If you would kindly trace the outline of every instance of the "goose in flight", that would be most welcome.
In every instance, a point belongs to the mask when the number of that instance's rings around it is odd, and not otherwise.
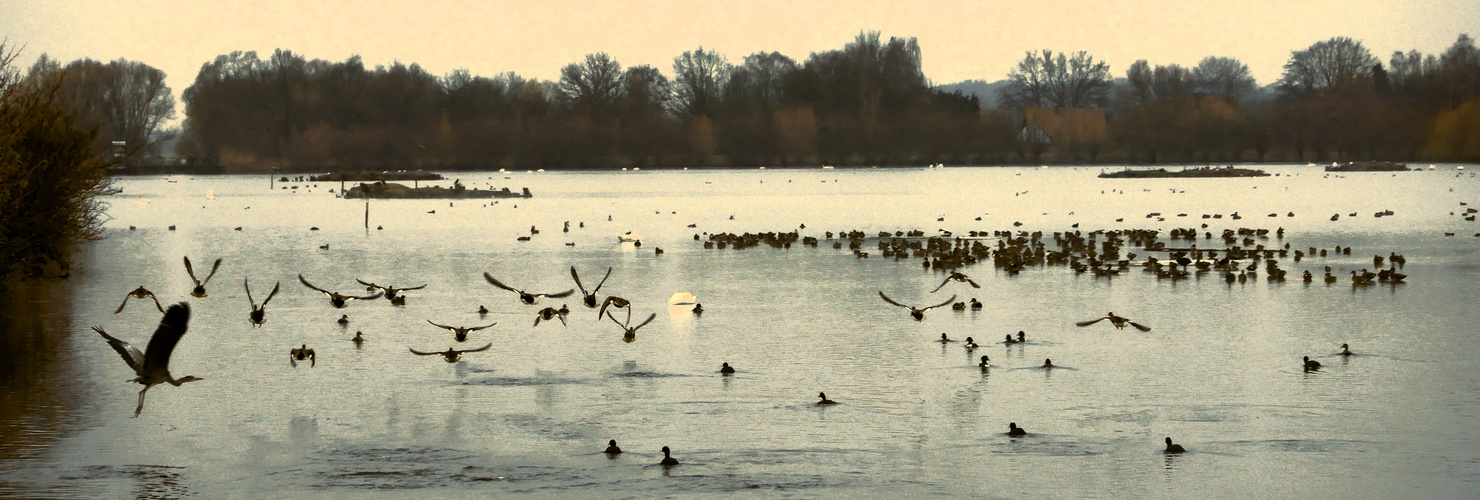
[[[399,296],[398,294],[403,291],[409,291],[422,289],[426,287],[426,284],[414,287],[399,288],[392,286],[383,286],[357,279],[356,281],[367,287],[367,291],[380,290],[384,292],[384,297],[389,300],[395,301]]]
[[[571,270],[572,276],[583,296],[583,304],[589,308],[597,308],[597,302],[596,295],[613,270],[610,266],[607,272],[597,286],[588,292],[583,286],[577,273],[576,268],[572,265]]]
[[[624,337],[624,341],[629,342],[633,342],[636,337],[636,331],[651,322],[656,317],[656,313],[652,313],[646,320],[634,327],[630,326],[631,322],[631,311],[629,308],[627,323],[618,322],[611,313],[607,313],[607,316],[625,330]]]
[[[188,256],[184,258],[184,264],[188,274],[194,282],[195,286],[192,291],[191,295],[198,298],[202,298],[206,297],[205,285],[215,274],[222,262],[220,258],[216,259],[210,272],[204,280],[197,279],[193,271],[193,267]]]
[[[561,292],[548,294],[533,294],[506,285],[493,278],[489,273],[485,272],[484,276],[489,283],[499,288],[518,293],[521,302],[527,305],[532,305],[537,303],[539,297],[561,298],[573,294],[575,290],[572,289]]]
[[[615,296],[608,296],[602,304],[598,312],[598,319],[605,314],[608,306],[620,309],[624,309],[630,307],[630,302],[626,299]]]
[[[255,302],[250,293],[250,288],[248,280],[244,277],[244,285],[252,310],[249,316],[249,320],[253,326],[259,327],[265,320],[265,306],[279,292],[280,282],[277,283],[264,301],[260,305]]]
[[[1093,320],[1077,322],[1076,325],[1082,327],[1088,326],[1104,320],[1110,320],[1113,326],[1118,329],[1124,329],[1127,324],[1143,332],[1149,332],[1151,328],[1131,321],[1127,318],[1118,316],[1112,312],[1108,312],[1106,316]]]
[[[951,281],[963,282],[968,284],[974,288],[979,288],[981,287],[964,274],[959,272],[951,272],[949,276],[935,289],[931,293],[938,291]]]
[[[538,312],[535,321],[534,326],[538,326],[541,321],[549,321],[558,318],[563,326],[568,326],[565,317],[569,310],[565,308],[565,313],[551,307],[546,307]]]
[[[306,347],[305,343],[299,348],[294,348],[290,349],[290,364],[296,365],[296,361],[309,360],[311,363],[311,367],[316,366],[316,354],[314,350]]]
[[[467,339],[468,333],[488,328],[496,325],[496,322],[488,325],[473,327],[456,327],[438,324],[427,320],[431,325],[454,332],[456,342],[465,342]]]
[[[413,349],[409,349],[413,354],[426,356],[427,355],[442,355],[448,363],[454,363],[458,361],[461,355],[465,353],[486,351],[492,346],[491,342],[480,348],[465,350],[458,350],[450,348],[446,351],[436,352],[423,352]]]
[[[382,295],[378,292],[370,296],[349,296],[326,290],[315,286],[311,284],[299,273],[298,277],[301,283],[307,287],[317,291],[329,297],[331,306],[338,309],[345,308],[349,300],[369,300],[378,298]]]
[[[142,411],[146,393],[153,386],[163,383],[168,383],[177,387],[188,382],[204,380],[193,376],[174,378],[169,371],[169,363],[172,352],[182,336],[186,333],[190,316],[189,304],[183,302],[172,306],[166,312],[143,353],[128,343],[111,336],[100,327],[94,326],[93,330],[100,334],[138,376],[130,381],[144,385],[144,389],[140,391],[138,405],[135,412],[136,418]]]
[[[126,305],[129,298],[136,298],[140,299],[148,297],[152,299],[161,313],[165,312],[163,308],[153,293],[142,286],[140,286],[127,294],[124,300],[115,311],[115,314],[120,313]]]
[[[910,310],[910,316],[917,321],[923,320],[925,311],[950,304],[957,298],[954,294],[948,299],[942,303],[922,308],[918,308],[899,303],[889,298],[882,291],[881,290],[878,295],[887,303]]]

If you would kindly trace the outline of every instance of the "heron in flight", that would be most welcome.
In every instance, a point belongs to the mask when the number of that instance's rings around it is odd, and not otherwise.
[[[141,352],[130,344],[108,334],[101,327],[93,326],[93,330],[100,334],[135,372],[137,377],[129,381],[144,385],[144,389],[140,391],[138,405],[135,412],[135,418],[141,413],[147,391],[154,386],[163,383],[168,383],[177,387],[188,382],[204,380],[193,376],[174,378],[169,371],[169,363],[172,352],[182,336],[186,333],[190,316],[189,304],[183,302],[170,307],[151,338],[145,352]]]
[[[260,327],[265,320],[265,307],[270,300],[278,293],[280,286],[280,282],[276,283],[274,287],[265,300],[259,306],[253,299],[250,292],[250,288],[248,280],[244,277],[244,285],[252,310],[249,316],[249,320],[253,326]]]
[[[317,291],[329,297],[331,306],[337,309],[345,308],[349,300],[369,300],[378,298],[382,295],[378,292],[370,296],[349,296],[326,290],[310,284],[300,273],[298,277],[301,283],[307,287]]]
[[[631,310],[629,309],[626,323],[618,322],[611,313],[607,313],[607,316],[625,330],[624,337],[624,341],[629,343],[635,341],[636,335],[636,331],[655,319],[657,313],[652,313],[646,320],[634,327],[630,326],[631,322]]]
[[[1092,320],[1077,322],[1076,325],[1082,327],[1089,326],[1098,322],[1109,319],[1114,327],[1118,329],[1123,329],[1128,325],[1144,332],[1149,332],[1151,328],[1134,322],[1127,318],[1118,316],[1112,312],[1108,312],[1106,316]]]
[[[485,272],[484,276],[489,283],[499,288],[518,293],[521,302],[527,305],[532,305],[537,303],[539,297],[561,298],[573,294],[575,290],[572,289],[561,292],[548,294],[539,294],[529,293],[506,285],[493,278],[489,273]]]
[[[597,308],[597,302],[596,295],[613,270],[610,266],[606,274],[595,288],[588,292],[584,288],[577,273],[576,268],[572,265],[571,270],[572,276],[583,296],[583,304],[589,308]]]
[[[879,296],[887,303],[910,310],[910,316],[917,321],[923,320],[924,316],[924,312],[934,308],[940,307],[953,303],[956,297],[954,294],[948,299],[942,303],[922,308],[918,308],[899,303],[891,299],[880,291]]]
[[[448,363],[454,363],[458,361],[461,355],[465,353],[486,351],[492,346],[491,342],[484,346],[476,349],[464,350],[457,350],[450,348],[446,351],[436,352],[423,352],[413,349],[409,349],[413,354],[420,355],[442,355]]]
[[[417,290],[425,288],[426,284],[414,287],[399,288],[392,286],[383,286],[357,279],[355,280],[359,283],[366,286],[368,291],[380,290],[384,292],[384,297],[394,302],[397,299],[400,292],[407,291]]]
[[[959,272],[951,272],[949,276],[935,289],[930,293],[934,293],[942,288],[951,281],[963,282],[968,284],[974,288],[979,288],[981,287],[964,274]]]
[[[195,286],[192,291],[191,295],[198,298],[202,298],[206,297],[205,285],[215,274],[222,262],[220,258],[216,259],[210,272],[204,280],[197,279],[194,273],[190,260],[187,255],[184,259],[184,264],[188,274],[194,282]]]
[[[136,298],[140,299],[148,297],[152,299],[161,313],[165,312],[154,293],[141,286],[127,294],[124,300],[115,312],[116,315],[121,312],[126,305],[129,298]]]
[[[431,325],[451,331],[455,334],[455,340],[458,342],[465,342],[467,339],[468,333],[488,328],[496,325],[496,322],[488,325],[473,327],[456,327],[438,324],[427,320]]]

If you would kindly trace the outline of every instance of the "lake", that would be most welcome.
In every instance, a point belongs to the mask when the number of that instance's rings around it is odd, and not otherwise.
[[[1333,174],[1305,165],[1259,166],[1277,177],[1217,179],[1099,179],[1109,167],[448,173],[471,188],[531,188],[534,198],[491,200],[375,200],[367,202],[335,198],[339,183],[274,182],[266,176],[118,178],[103,239],[83,246],[69,281],[26,284],[6,299],[0,401],[0,497],[358,498],[536,496],[614,498],[757,496],[780,497],[1480,497],[1480,306],[1480,224],[1462,219],[1465,209],[1480,206],[1480,180],[1452,163],[1414,172]],[[1158,279],[1135,264],[1112,280],[1049,265],[1009,275],[987,261],[959,269],[981,287],[950,281],[915,258],[883,259],[870,238],[866,260],[824,238],[827,231],[987,232],[1026,231],[1072,231],[1135,229],[1166,231],[1196,227],[1201,248],[1222,248],[1222,229],[1266,228],[1268,248],[1352,248],[1351,254],[1278,259],[1288,281],[1226,283],[1218,273],[1180,281]],[[143,285],[165,303],[190,302],[192,319],[172,358],[171,373],[205,378],[199,383],[154,386],[138,419],[135,376],[92,326],[144,348],[161,316],[147,298],[113,314],[126,292]],[[571,266],[589,289],[613,268],[600,293],[630,299],[633,322],[657,314],[628,344],[620,326],[582,305],[580,294],[525,305],[481,275],[539,294],[572,289]],[[789,231],[824,239],[820,247],[705,249],[694,234]],[[404,307],[382,299],[352,301],[342,310],[297,281],[299,274],[321,288],[351,295],[368,293],[355,279],[407,288]],[[1348,274],[1392,253],[1405,256],[1406,284],[1353,287]],[[981,310],[932,309],[921,322],[877,297],[880,291],[908,305],[979,299]],[[1152,327],[1150,332],[1075,324],[1108,311]],[[258,302],[281,282],[260,329],[251,326],[244,277]],[[191,297],[186,255],[201,278],[222,258],[205,298]],[[495,325],[461,343],[428,321],[455,326]],[[534,322],[538,309],[569,304],[568,323]],[[454,363],[408,352],[477,348]],[[290,348],[312,347],[325,365],[288,362]],[[666,303],[678,291],[695,294],[704,314]],[[1188,449],[1184,454],[1162,454],[1167,436]],[[665,445],[683,465],[659,467]],[[614,439],[626,452],[613,459],[601,452]],[[1318,372],[1302,371],[1303,355],[1325,364]],[[629,231],[645,237],[640,248],[616,237]],[[1005,436],[1009,422],[1030,432],[1022,439]],[[1004,345],[1001,338],[1020,330],[1028,342]],[[1327,265],[1340,280],[1328,286],[1319,279]],[[840,404],[817,406],[819,391]]]

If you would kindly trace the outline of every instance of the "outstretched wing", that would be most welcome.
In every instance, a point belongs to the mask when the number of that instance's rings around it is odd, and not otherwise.
[[[610,312],[606,312],[606,316],[621,327],[625,329],[626,325],[616,320],[616,319]]]
[[[260,307],[265,307],[270,300],[278,293],[280,286],[280,282],[277,282],[272,290],[264,301]]]
[[[152,293],[150,293],[149,296],[153,301],[156,305],[157,309],[162,313],[165,312],[164,309],[158,300],[156,296]]]
[[[301,273],[298,276],[301,283],[307,287],[327,295],[332,295],[332,292],[318,287],[311,284],[303,277]]]
[[[979,285],[969,278],[967,278],[967,283],[974,288],[978,288],[979,290],[980,286]]]
[[[942,288],[948,283],[951,281],[951,277],[947,277],[937,288],[931,291],[931,293],[934,293]]]
[[[477,327],[467,328],[467,331],[471,332],[472,331],[477,331],[491,327],[497,324],[495,323],[497,322],[482,326]]]
[[[250,292],[249,279],[244,276],[244,287],[249,300],[249,304],[254,308],[257,306]]]
[[[423,289],[427,286],[427,284],[423,284],[423,285],[412,287],[402,288],[398,290],[404,291],[407,291]]]
[[[489,273],[485,272],[484,275],[487,281],[491,284],[499,288],[518,293],[523,293],[520,290],[510,287],[500,282],[491,276]]]
[[[954,293],[950,298],[941,303],[920,309],[923,311],[943,306],[948,305],[954,302],[957,297]]]
[[[187,272],[195,283],[199,283],[199,280],[195,276],[193,272],[193,268],[188,256],[184,256],[184,264],[187,270]]]
[[[1093,320],[1077,322],[1074,324],[1081,327],[1089,326],[1104,320],[1108,319],[1108,315],[1107,317],[1103,317]]]
[[[424,352],[418,351],[414,349],[409,349],[413,354],[420,355],[438,355],[443,354],[440,352]]]
[[[115,311],[115,314],[121,313],[125,306],[128,300],[132,297],[132,292],[131,294],[126,295],[124,301],[120,305]]]
[[[343,296],[347,300],[353,299],[354,300],[370,300],[378,298],[384,295],[380,292],[377,292],[372,295],[366,296]]]
[[[893,305],[904,308],[908,309],[911,307],[897,302],[889,298],[880,290],[879,295],[885,302]]]
[[[608,306],[616,303],[618,308],[624,307],[617,301],[624,301],[626,300],[619,297],[613,296],[608,296],[603,302],[598,312],[598,320],[606,311]]]
[[[486,350],[492,346],[491,342],[480,348],[473,349],[467,350],[459,350],[456,352],[463,353],[480,352]]]
[[[206,279],[201,282],[201,285],[204,286],[214,275],[219,268],[222,262],[222,258],[218,258],[214,263],[212,268]]]
[[[591,292],[591,294],[596,294],[604,284],[609,277],[612,272],[613,268],[609,266],[608,270],[601,281],[598,284]]]
[[[429,320],[427,320],[428,323],[441,328],[446,329],[450,331],[454,331],[457,329],[456,328],[449,326],[439,324],[432,322]]]
[[[657,313],[652,313],[649,317],[637,326],[631,329],[634,331],[638,330],[655,319]]]
[[[1137,329],[1143,332],[1147,332],[1151,331],[1151,328],[1134,322],[1127,322],[1132,326]]]
[[[581,282],[576,269],[574,266],[570,266],[571,274],[574,280],[583,294],[587,294]]]
[[[384,289],[385,287],[372,283],[361,280],[357,278],[356,281],[362,285],[366,286],[368,290],[369,289]]]
[[[104,337],[112,348],[121,356],[128,365],[137,374],[144,361],[144,354],[134,347],[126,342],[111,336],[100,327],[95,326],[91,328]]]
[[[143,369],[146,373],[158,370],[167,371],[170,357],[174,348],[182,336],[186,333],[190,316],[190,309],[188,303],[182,302],[169,307],[145,350]]]
[[[552,294],[538,294],[545,297],[554,298],[559,298],[568,296],[574,293],[575,289],[570,289],[565,291]]]

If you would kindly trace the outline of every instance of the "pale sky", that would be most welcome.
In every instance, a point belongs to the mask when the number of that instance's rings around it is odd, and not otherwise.
[[[812,52],[839,49],[862,30],[880,30],[883,36],[917,37],[923,52],[923,73],[936,85],[968,79],[999,80],[1028,50],[1085,51],[1108,63],[1117,77],[1136,59],[1191,66],[1208,55],[1236,57],[1249,65],[1260,86],[1277,79],[1290,52],[1336,35],[1359,39],[1384,64],[1394,50],[1440,53],[1462,32],[1480,38],[1480,0],[1146,1],[816,1],[657,0],[644,2],[567,0],[462,2],[442,1],[335,2],[313,0],[234,2],[222,5],[198,1],[71,2],[64,0],[0,0],[0,36],[25,49],[19,61],[24,70],[43,52],[65,63],[78,58],[138,60],[163,70],[177,98],[193,81],[202,64],[233,50],[255,50],[264,58],[276,48],[288,48],[310,59],[340,61],[359,53],[368,68],[397,61],[418,63],[437,76],[462,67],[484,76],[511,70],[527,78],[557,79],[561,67],[593,52],[606,51],[626,67],[648,64],[670,74],[674,56],[700,45],[726,55],[733,64],[756,51],[778,51],[801,62]]]

